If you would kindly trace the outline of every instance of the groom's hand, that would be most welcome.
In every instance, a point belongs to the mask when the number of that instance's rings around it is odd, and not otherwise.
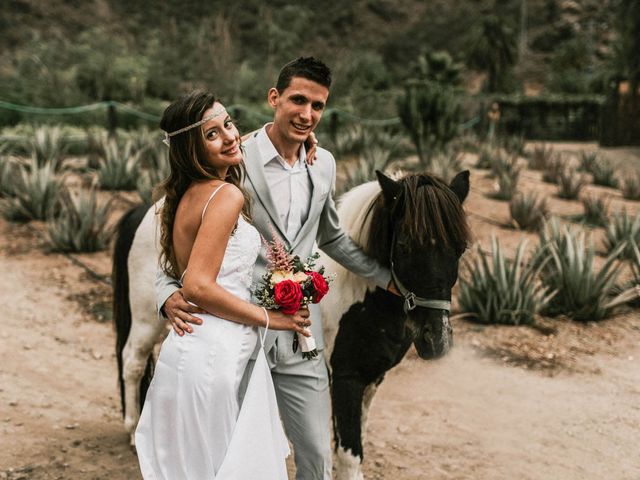
[[[193,330],[189,323],[198,325],[202,325],[202,319],[191,315],[195,313],[206,313],[204,310],[187,302],[182,295],[181,290],[176,290],[165,302],[163,306],[163,311],[170,321],[174,330],[179,336],[183,336],[185,332],[192,334]]]

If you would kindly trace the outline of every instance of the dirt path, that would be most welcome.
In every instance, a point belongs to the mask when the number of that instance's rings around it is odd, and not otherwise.
[[[530,329],[482,328],[459,321],[456,325],[457,345],[448,357],[438,362],[423,362],[410,353],[403,363],[388,374],[373,404],[366,443],[365,478],[370,479],[601,479],[640,479],[640,460],[637,447],[640,437],[640,321],[636,311],[597,327],[562,327],[556,335],[545,336]],[[110,323],[96,321],[86,310],[103,311],[109,290],[61,255],[45,255],[39,238],[28,228],[0,223],[0,303],[3,307],[0,357],[0,479],[52,479],[107,480],[139,478],[136,459],[128,447],[120,416],[113,351],[114,337]],[[520,362],[515,356],[494,357],[499,350],[492,342],[521,342],[555,347],[568,333],[594,348],[578,350],[570,361],[538,369],[539,363]],[[109,270],[108,255],[99,254],[87,259],[104,274]]]

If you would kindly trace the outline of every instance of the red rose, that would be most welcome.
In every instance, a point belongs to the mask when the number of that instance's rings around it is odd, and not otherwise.
[[[281,311],[285,314],[294,314],[299,310],[303,297],[303,293],[301,287],[298,283],[291,280],[283,280],[274,286],[274,298],[276,303],[281,307]]]
[[[317,272],[306,272],[311,278],[315,293],[313,296],[313,303],[319,303],[322,298],[328,293],[329,289],[327,282],[321,274]]]

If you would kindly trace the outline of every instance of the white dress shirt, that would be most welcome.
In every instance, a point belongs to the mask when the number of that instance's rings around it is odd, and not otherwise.
[[[279,154],[268,136],[266,130],[271,124],[267,124],[256,134],[256,142],[263,164],[264,171],[267,183],[281,222],[286,231],[287,238],[293,241],[308,216],[313,186],[309,177],[306,161],[306,151],[304,145],[301,146],[298,158],[291,167]]]

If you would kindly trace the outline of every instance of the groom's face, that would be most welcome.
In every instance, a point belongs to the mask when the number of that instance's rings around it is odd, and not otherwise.
[[[303,143],[319,122],[326,105],[329,94],[328,88],[311,80],[301,77],[293,77],[288,87],[279,93],[274,87],[268,92],[268,101],[274,109],[274,127],[283,138],[294,143]]]

